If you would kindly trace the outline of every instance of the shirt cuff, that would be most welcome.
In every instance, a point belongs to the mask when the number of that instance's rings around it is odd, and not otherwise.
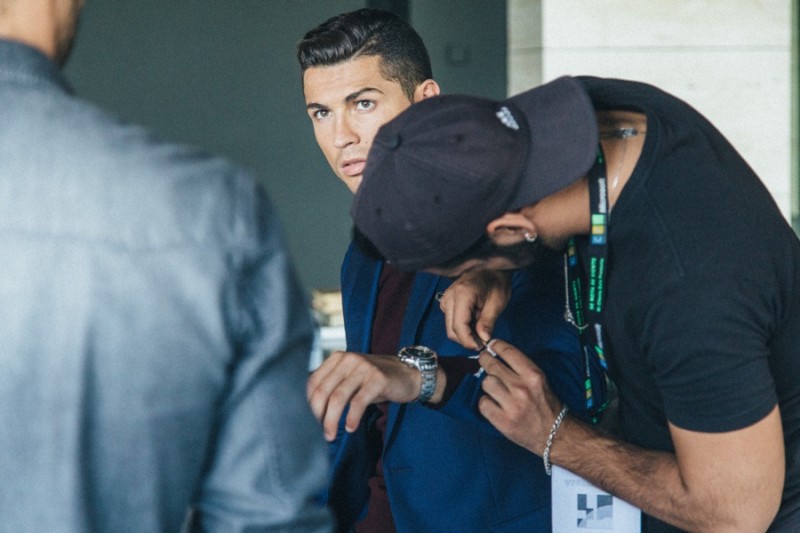
[[[438,364],[443,371],[446,377],[446,384],[441,401],[439,405],[443,405],[447,403],[453,395],[458,387],[466,376],[474,374],[479,371],[480,365],[476,359],[465,356],[440,357],[438,359]]]

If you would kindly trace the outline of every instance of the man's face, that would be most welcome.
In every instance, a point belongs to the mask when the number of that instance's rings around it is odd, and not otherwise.
[[[306,70],[303,75],[305,100],[308,114],[312,122],[316,139],[334,173],[354,194],[360,185],[369,150],[380,127],[410,106],[412,102],[404,92],[399,82],[386,80],[380,71],[380,56],[364,56],[331,66],[312,67]]]

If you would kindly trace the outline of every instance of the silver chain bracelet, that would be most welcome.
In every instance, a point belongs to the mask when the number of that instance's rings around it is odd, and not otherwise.
[[[550,453],[554,438],[567,413],[569,409],[565,403],[556,418],[552,426],[546,442],[546,447],[542,455],[545,472],[549,477],[552,473],[552,466],[550,462]]]

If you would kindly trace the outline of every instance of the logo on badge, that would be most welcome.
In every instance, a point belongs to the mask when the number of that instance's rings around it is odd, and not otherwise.
[[[613,530],[613,496],[606,494],[579,494],[577,496],[577,527],[582,529]]]

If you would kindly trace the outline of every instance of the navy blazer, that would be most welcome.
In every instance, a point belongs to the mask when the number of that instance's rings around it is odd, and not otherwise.
[[[341,420],[337,437],[331,446],[332,473],[327,502],[336,515],[340,531],[349,531],[366,510],[369,494],[367,482],[381,453],[387,490],[396,527],[401,532],[451,531],[468,532],[535,532],[551,530],[550,483],[540,458],[503,437],[477,412],[476,401],[480,394],[480,378],[467,376],[445,407],[438,409],[417,403],[390,404],[383,443],[373,427],[380,411],[371,405],[356,432],[348,435]],[[575,331],[563,320],[564,288],[560,262],[549,262],[515,273],[512,299],[495,327],[494,336],[507,340],[529,354],[544,369],[555,393],[577,413],[584,411],[579,342]],[[379,280],[383,264],[368,257],[351,244],[343,264],[341,282],[348,351],[368,353]],[[450,279],[419,272],[414,279],[398,347],[420,343],[436,350],[441,357],[476,355],[446,337],[444,317],[434,296],[449,287]]]

